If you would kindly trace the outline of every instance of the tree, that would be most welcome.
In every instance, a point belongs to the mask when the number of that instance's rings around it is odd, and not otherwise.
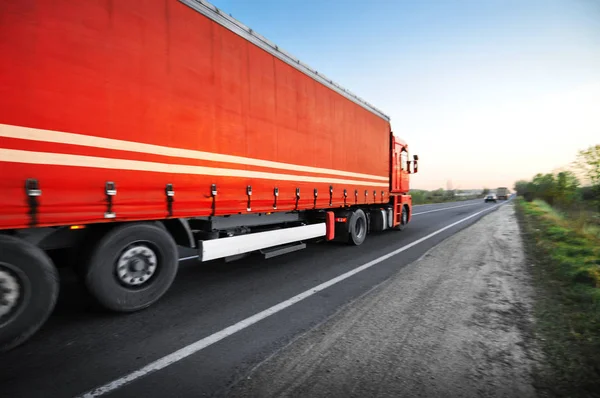
[[[600,144],[592,146],[585,150],[581,150],[578,155],[576,162],[576,164],[578,167],[589,180],[592,186],[596,186],[600,185]]]
[[[564,171],[557,174],[556,179],[555,190],[556,204],[563,207],[566,207],[570,205],[576,200],[578,193],[579,180],[577,178],[572,172],[568,171]]]
[[[600,144],[597,144],[579,152],[576,162],[577,167],[579,168],[591,184],[594,200],[600,209]]]
[[[514,189],[519,196],[523,196],[528,192],[528,188],[529,182],[525,180],[520,180],[515,183],[514,188]]]
[[[543,200],[547,202],[548,204],[553,205],[556,192],[556,183],[554,175],[549,173],[547,174],[543,174],[540,173],[535,175],[530,188],[533,192],[535,197]]]
[[[482,194],[484,196],[489,194],[490,193],[490,189],[488,188],[484,188]]]

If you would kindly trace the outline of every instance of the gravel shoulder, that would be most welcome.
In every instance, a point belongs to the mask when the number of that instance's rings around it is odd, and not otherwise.
[[[263,362],[228,391],[227,396],[262,397],[383,396],[404,397],[536,397],[532,374],[537,356],[531,339],[533,290],[530,283],[518,225],[512,205],[505,205],[473,225],[457,233],[432,249],[419,260],[400,270],[395,276],[345,307],[327,321],[303,335]]]

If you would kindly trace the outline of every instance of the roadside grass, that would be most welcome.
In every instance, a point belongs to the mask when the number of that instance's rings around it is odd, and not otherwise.
[[[542,369],[536,369],[536,383],[538,388],[554,396],[569,397],[600,397],[600,239],[582,223],[572,219],[541,201],[527,202],[518,198],[516,207],[523,234],[528,257],[533,264],[532,273],[536,294],[534,310],[535,322],[535,336],[544,352],[546,362]]]

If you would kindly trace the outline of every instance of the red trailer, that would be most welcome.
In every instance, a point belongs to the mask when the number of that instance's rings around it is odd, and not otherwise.
[[[51,254],[64,249],[91,295],[107,309],[126,312],[146,308],[166,293],[178,269],[178,246],[197,248],[200,261],[229,258],[259,251],[267,257],[302,249],[305,241],[316,238],[362,244],[368,232],[403,228],[411,218],[408,175],[417,171],[417,157],[409,161],[407,144],[394,137],[385,114],[285,52],[244,25],[202,0],[90,1],[53,0],[3,0],[0,5],[0,188],[4,194],[0,198],[0,349],[12,348],[32,335],[51,313],[60,286]]]

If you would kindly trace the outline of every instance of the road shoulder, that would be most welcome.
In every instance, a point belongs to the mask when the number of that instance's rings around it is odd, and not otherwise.
[[[413,397],[452,396],[513,396],[528,397],[536,395],[531,376],[537,355],[531,344],[532,316],[532,290],[523,253],[522,242],[513,207],[503,206],[470,227],[459,232],[435,247],[419,260],[400,270],[395,276],[347,306],[326,322],[305,334],[265,361],[230,390],[227,396],[409,396]]]

